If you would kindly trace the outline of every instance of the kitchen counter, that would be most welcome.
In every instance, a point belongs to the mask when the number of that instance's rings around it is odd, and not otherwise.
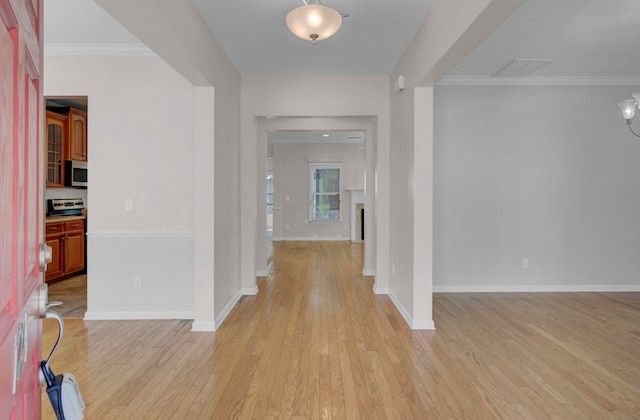
[[[82,220],[86,220],[86,216],[84,215],[80,215],[76,216],[49,216],[45,217],[45,223],[64,222],[69,221]]]

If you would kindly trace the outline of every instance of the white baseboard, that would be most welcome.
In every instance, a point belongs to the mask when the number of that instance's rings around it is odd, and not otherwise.
[[[214,322],[208,321],[194,321],[192,327],[192,331],[214,331],[221,325],[243,295],[256,295],[258,292],[258,288],[257,286],[253,288],[243,288],[242,291],[235,295],[229,302],[225,307],[221,314],[218,316]]]
[[[256,272],[256,277],[267,277],[269,275],[269,271],[267,270],[259,270],[257,271]]]
[[[116,311],[87,311],[84,316],[84,320],[159,320],[182,319],[194,319],[194,311],[159,312],[153,311],[124,311],[120,312]]]
[[[414,320],[406,309],[392,292],[388,294],[394,304],[409,326],[413,330],[435,330],[435,324],[433,320]]]
[[[215,320],[215,324],[216,328],[219,328],[234,307],[242,296],[242,292],[238,292],[237,294],[232,297],[232,298],[227,304],[223,310],[220,314]]]
[[[374,294],[379,295],[388,295],[389,293],[389,289],[387,288],[377,287],[374,283],[373,290]]]
[[[473,286],[469,285],[449,286],[443,286],[433,285],[433,293],[482,293],[529,292],[640,292],[640,285],[483,285]]]
[[[259,290],[257,286],[256,286],[252,288],[243,288],[242,291],[242,295],[246,296],[250,296],[257,295]]]
[[[212,332],[216,331],[216,326],[214,321],[200,321],[194,320],[192,324],[192,328],[191,331],[194,332]]]
[[[405,307],[404,307],[393,293],[388,293],[389,296],[392,301],[409,326],[411,326],[413,322],[412,318],[409,314]]]
[[[273,237],[271,241],[350,241],[350,237]]]
[[[376,273],[375,269],[369,269],[363,268],[362,273],[363,276],[375,276],[376,274]]]
[[[412,324],[410,326],[412,330],[434,330],[436,329],[435,324],[433,320],[413,320]]]

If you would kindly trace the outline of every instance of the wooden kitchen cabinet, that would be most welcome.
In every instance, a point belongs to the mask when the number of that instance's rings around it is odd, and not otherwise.
[[[45,240],[47,245],[51,247],[52,251],[52,261],[47,265],[46,278],[47,281],[61,276],[64,274],[63,248],[64,228],[64,223],[61,222],[57,223],[47,223],[45,231],[46,231]]]
[[[47,107],[46,116],[47,148],[47,170],[46,179],[47,187],[64,187],[65,178],[64,174],[65,169],[64,160],[70,160],[87,161],[88,156],[87,137],[87,113],[77,109],[69,107]]]
[[[87,113],[73,108],[70,108],[68,116],[68,154],[67,159],[70,160],[87,161]]]
[[[76,220],[78,221],[65,222],[64,253],[65,274],[81,271],[84,269],[85,253],[85,245],[84,222],[83,220]]]
[[[45,278],[47,282],[74,274],[85,269],[85,237],[84,220],[73,220],[75,221],[46,223],[46,242],[52,249],[52,261],[48,265]]]
[[[65,143],[68,117],[64,115],[48,111],[47,110],[46,115],[47,148],[46,187],[64,187],[64,173]]]

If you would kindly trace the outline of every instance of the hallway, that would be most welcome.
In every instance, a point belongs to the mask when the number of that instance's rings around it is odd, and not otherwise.
[[[640,293],[470,294],[434,295],[436,331],[411,331],[388,297],[372,293],[372,278],[362,278],[362,245],[348,242],[281,242],[275,243],[268,277],[258,278],[259,295],[243,297],[216,333],[192,333],[190,321],[87,321],[67,319],[65,337],[51,365],[55,373],[74,372],[87,405],[86,419],[141,419],[324,418],[355,419],[496,418],[603,417],[632,418],[640,409],[640,364],[636,358],[640,342]],[[45,321],[43,346],[48,353],[58,332],[50,319]],[[43,401],[43,419],[55,419],[45,394]]]

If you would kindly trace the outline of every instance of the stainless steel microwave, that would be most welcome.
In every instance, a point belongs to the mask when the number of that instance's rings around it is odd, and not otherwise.
[[[88,184],[88,167],[87,162],[71,160],[67,160],[65,163],[65,186],[69,187],[80,188],[87,188]]]

